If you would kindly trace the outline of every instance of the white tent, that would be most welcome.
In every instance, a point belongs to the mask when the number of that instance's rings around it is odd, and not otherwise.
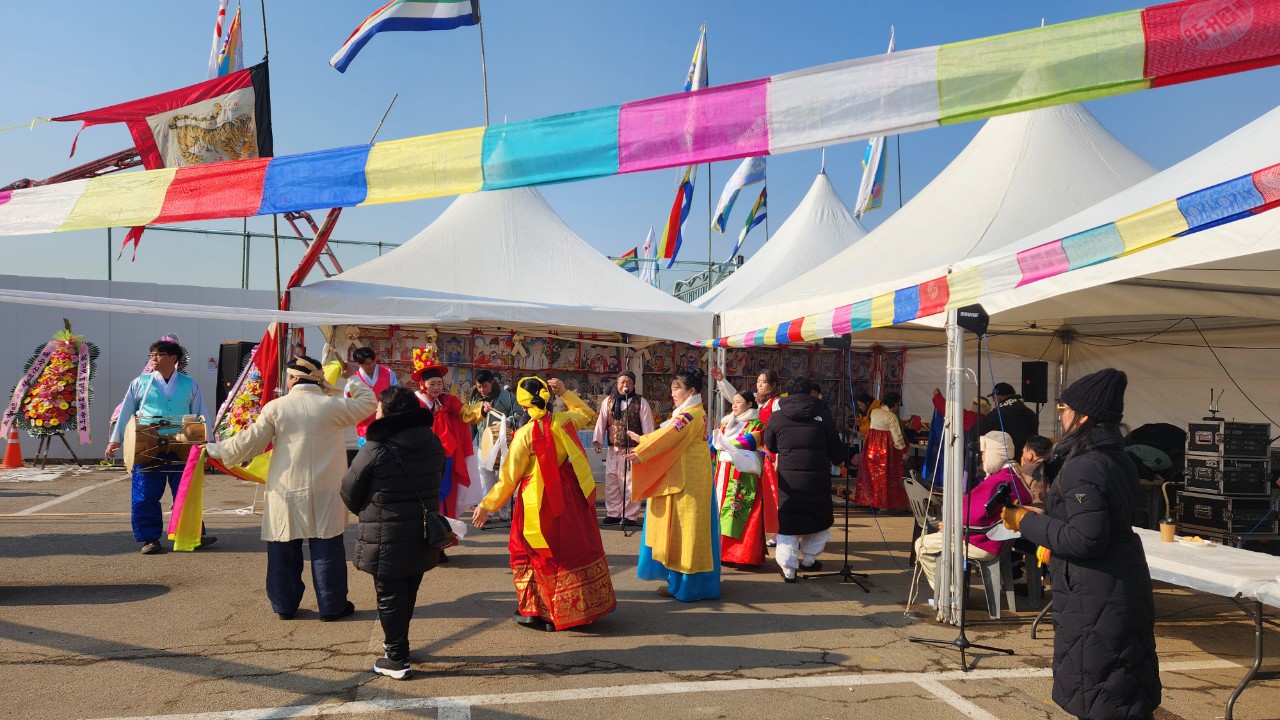
[[[381,257],[328,279],[293,290],[292,307],[298,310],[396,318],[403,324],[467,325],[530,330],[537,328],[628,334],[631,344],[642,344],[644,339],[691,341],[711,336],[713,313],[687,304],[642,282],[597,252],[563,222],[535,188],[522,188],[461,195],[437,219],[411,240]]]
[[[825,172],[820,172],[810,189],[796,209],[758,252],[731,275],[694,302],[696,306],[715,311],[721,311],[741,306],[823,264],[867,234],[839,197]]]
[[[1155,170],[1103,128],[1087,110],[1075,104],[999,117],[988,121],[960,155],[904,207],[854,245],[826,263],[746,305],[724,311],[720,336],[746,332],[866,298],[868,288],[1000,248],[1152,175]]]
[[[1210,389],[1226,390],[1220,405],[1227,416],[1249,421],[1264,421],[1280,407],[1280,383],[1275,382],[1280,356],[1280,213],[1275,210],[1180,238],[1126,256],[980,298],[992,317],[992,330],[1005,345],[1068,360],[1072,378],[1111,365],[1130,373],[1126,420],[1132,425],[1160,421],[1181,424],[1205,413]],[[1183,162],[1038,232],[1016,240],[982,258],[971,258],[960,265],[976,264],[1097,227],[1207,187],[1280,163],[1280,111],[1279,107]],[[1280,173],[1273,173],[1264,183],[1280,195]],[[940,325],[944,318],[936,315],[925,322]]]

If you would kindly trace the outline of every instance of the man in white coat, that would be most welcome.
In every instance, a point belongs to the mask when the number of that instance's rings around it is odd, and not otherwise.
[[[304,589],[302,540],[308,541],[320,619],[327,622],[351,615],[355,608],[347,599],[347,568],[343,538],[349,515],[340,497],[341,482],[347,468],[344,432],[374,412],[378,400],[364,382],[347,382],[346,396],[325,381],[321,364],[306,356],[297,356],[287,367],[287,394],[265,406],[261,415],[250,427],[218,445],[208,444],[207,453],[227,464],[238,464],[265,452],[269,445],[274,445],[267,476],[261,537],[268,542],[266,591],[273,609],[283,621],[295,617]]]

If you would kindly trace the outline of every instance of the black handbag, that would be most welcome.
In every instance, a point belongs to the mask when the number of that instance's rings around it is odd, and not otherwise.
[[[457,537],[446,517],[438,511],[428,509],[415,487],[410,482],[410,487],[418,499],[423,511],[423,538],[430,547],[442,550],[457,542]],[[409,475],[402,461],[390,442],[383,444],[404,473],[407,483],[409,480]]]

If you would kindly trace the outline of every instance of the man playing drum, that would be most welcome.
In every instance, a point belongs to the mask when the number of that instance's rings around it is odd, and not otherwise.
[[[105,455],[109,460],[121,446],[127,432],[134,434],[134,453],[125,459],[132,476],[131,520],[135,539],[142,544],[141,554],[156,554],[164,552],[160,542],[162,523],[161,501],[166,484],[173,498],[176,494],[186,458],[181,450],[191,447],[186,435],[200,435],[190,439],[202,443],[207,433],[207,426],[184,431],[184,416],[193,416],[201,424],[207,423],[207,414],[202,394],[195,380],[178,370],[179,361],[185,351],[175,342],[160,340],[149,346],[152,371],[136,378],[131,382],[121,405],[120,418],[105,449]],[[202,535],[200,548],[215,543],[216,538]]]

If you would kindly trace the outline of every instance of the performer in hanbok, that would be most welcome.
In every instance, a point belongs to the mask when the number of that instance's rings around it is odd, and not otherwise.
[[[390,367],[378,364],[375,351],[371,348],[364,346],[356,349],[352,352],[351,357],[358,367],[355,377],[369,387],[376,397],[380,397],[382,392],[389,387],[400,385],[399,381]],[[356,425],[357,446],[362,448],[366,441],[366,434],[368,426],[376,419],[373,414]]]
[[[469,424],[480,420],[479,404],[465,407],[459,398],[445,391],[444,377],[449,368],[439,363],[433,348],[414,350],[414,370],[411,377],[420,386],[416,394],[422,407],[431,410],[434,416],[433,430],[440,440],[445,451],[445,467],[440,489],[440,513],[456,519],[458,510],[465,505],[458,505],[459,496],[465,494],[478,474]],[[441,562],[448,562],[442,555]]]
[[[910,508],[901,480],[905,473],[905,457],[907,446],[899,418],[896,413],[902,402],[898,393],[890,392],[885,395],[883,406],[871,409],[868,431],[861,455],[854,504],[871,507],[874,511],[883,510],[901,511]]]
[[[720,598],[720,543],[712,541],[719,536],[719,515],[714,510],[712,462],[705,442],[707,436],[706,415],[699,390],[704,380],[701,372],[695,369],[677,372],[671,384],[671,395],[675,408],[670,419],[654,432],[643,436],[631,433],[636,446],[631,455],[634,493],[637,500],[649,500],[644,525],[644,536],[637,565],[637,575],[640,579],[665,580],[666,584],[658,589],[657,594],[686,602]]]
[[[744,391],[733,396],[732,411],[724,417],[712,438],[712,446],[717,455],[715,483],[723,564],[757,568],[764,563],[765,555],[762,479],[762,437],[764,430],[753,392]]]
[[[778,531],[778,480],[776,468],[776,456],[766,448],[762,447],[764,454],[763,470],[760,487],[762,495],[761,505],[764,531],[771,535]],[[758,374],[755,386],[755,399],[761,424],[766,428],[772,414],[778,407],[781,396],[781,382],[777,373],[770,368]],[[725,380],[723,372],[720,368],[712,368],[710,375],[717,381],[717,386],[724,397],[732,398],[738,392]],[[775,547],[775,541],[772,537],[767,540],[767,547]]]
[[[528,376],[518,383],[517,402],[528,411],[530,421],[516,431],[500,471],[498,483],[474,510],[471,522],[481,528],[490,516],[516,495],[509,540],[510,561],[517,595],[516,622],[528,628],[551,631],[586,625],[613,611],[617,603],[595,515],[595,479],[576,432],[592,426],[596,414],[558,379],[547,381]],[[550,414],[553,393],[566,403],[568,412]]]

